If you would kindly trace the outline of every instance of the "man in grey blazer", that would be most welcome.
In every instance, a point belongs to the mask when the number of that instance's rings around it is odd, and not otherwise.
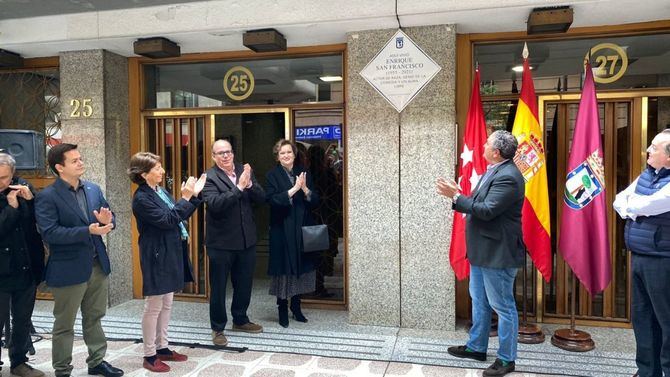
[[[517,348],[518,318],[513,290],[514,281],[518,268],[523,266],[525,248],[522,239],[521,215],[525,192],[525,182],[513,160],[518,144],[516,138],[508,131],[495,131],[489,137],[485,145],[484,157],[489,164],[486,171],[480,179],[470,197],[460,194],[458,186],[453,180],[447,181],[442,178],[438,178],[437,185],[438,193],[453,200],[453,209],[466,215],[466,235],[467,257],[471,265],[469,288],[472,304],[473,325],[470,331],[470,338],[466,345],[448,348],[449,354],[457,357],[485,361],[491,322],[492,308],[499,316],[498,333],[500,344],[495,362],[484,371],[483,376],[501,376],[514,371]]]

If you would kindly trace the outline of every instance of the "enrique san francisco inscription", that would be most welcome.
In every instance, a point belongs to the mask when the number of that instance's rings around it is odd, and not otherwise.
[[[417,44],[400,29],[395,34],[359,74],[384,97],[398,112],[402,111],[409,103],[435,76],[441,69]]]

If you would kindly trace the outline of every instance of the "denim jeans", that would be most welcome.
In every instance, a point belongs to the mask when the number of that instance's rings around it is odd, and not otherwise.
[[[518,329],[518,315],[513,290],[514,281],[518,268],[490,268],[471,266],[469,290],[472,301],[472,309],[473,325],[470,331],[470,338],[466,346],[477,352],[486,352],[488,347],[489,334],[491,324],[492,308],[499,316],[498,327],[499,346],[497,357],[507,362],[516,360]]]

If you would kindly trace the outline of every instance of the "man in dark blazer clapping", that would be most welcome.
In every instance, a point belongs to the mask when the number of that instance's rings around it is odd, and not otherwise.
[[[224,333],[227,320],[225,301],[227,279],[230,273],[233,288],[233,298],[231,308],[233,320],[233,330],[259,334],[264,330],[261,326],[250,321],[247,312],[251,297],[256,254],[257,232],[253,217],[252,202],[263,203],[265,199],[265,193],[253,174],[249,165],[236,164],[231,143],[226,140],[217,140],[212,147],[212,155],[215,165],[207,171],[207,180],[201,194],[207,205],[206,212],[206,237],[205,242],[209,259],[209,279],[211,291],[210,300],[210,318],[213,343],[219,346],[224,346],[228,343]]]
[[[53,184],[41,191],[36,197],[35,210],[38,227],[49,249],[49,257],[46,268],[45,279],[54,297],[53,313],[55,318],[52,334],[52,363],[56,376],[69,376],[74,368],[71,364],[75,322],[77,311],[81,308],[83,337],[88,349],[88,374],[118,377],[123,375],[123,371],[112,366],[103,359],[106,353],[107,344],[101,321],[106,312],[108,300],[108,276],[111,270],[107,252],[102,236],[112,231],[115,225],[114,216],[99,186],[80,179],[85,170],[83,160],[76,145],[63,143],[55,146],[48,153],[48,165],[58,177]]]
[[[518,144],[516,138],[508,131],[496,131],[490,135],[485,145],[484,158],[489,164],[486,171],[480,179],[470,197],[460,194],[458,185],[452,180],[447,181],[439,177],[437,184],[438,193],[452,199],[454,210],[466,215],[466,235],[467,257],[471,265],[469,289],[472,300],[473,322],[468,343],[463,346],[449,347],[448,352],[453,356],[485,361],[491,322],[492,308],[499,316],[498,334],[500,345],[495,362],[484,371],[483,376],[501,376],[514,371],[517,348],[518,318],[513,290],[514,281],[518,268],[523,266],[525,248],[522,239],[521,214],[525,191],[525,182],[513,160]]]

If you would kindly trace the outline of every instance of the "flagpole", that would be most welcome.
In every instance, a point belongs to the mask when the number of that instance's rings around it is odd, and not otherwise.
[[[571,335],[574,335],[576,326],[575,312],[576,310],[576,277],[574,273],[572,274],[571,287],[571,320],[570,325]]]
[[[584,352],[592,350],[595,348],[595,344],[588,332],[576,330],[576,323],[575,314],[577,289],[576,276],[574,270],[572,274],[571,291],[571,312],[570,329],[557,329],[554,333],[551,339],[552,344],[557,347],[568,351],[577,352]]]
[[[523,60],[522,87],[512,132],[519,142],[527,145],[534,144],[533,139],[543,139],[537,116],[537,105],[534,88],[530,71],[528,43],[524,43],[522,54]],[[522,322],[518,329],[517,339],[519,343],[533,344],[544,343],[545,337],[540,327],[535,324],[529,324],[527,319],[528,283],[527,269],[528,249],[524,249],[523,279],[523,307]],[[541,210],[546,209],[548,219],[548,198],[535,195],[527,196],[529,187],[533,187],[532,191],[537,192],[536,188],[546,185],[546,172],[541,174],[535,179],[532,173],[529,178],[524,174],[526,191],[523,212],[531,207],[530,211],[535,212],[532,203],[536,203]],[[526,243],[535,254],[549,251],[549,235],[547,230],[545,238],[539,237],[537,238],[547,243]],[[537,228],[533,227],[532,222],[527,222],[525,212],[522,216],[522,230],[524,241],[527,241],[528,234],[536,232]],[[542,142],[538,142],[538,149],[534,149],[539,156],[539,163],[533,163],[533,169],[539,170],[544,163]],[[526,160],[525,152],[517,149],[517,154],[521,160]],[[547,228],[540,221],[537,226],[542,227],[544,232]],[[524,167],[522,171],[528,171]],[[546,200],[546,208],[543,205]],[[515,155],[515,162],[518,160]],[[532,215],[537,216],[537,212]]]
[[[536,344],[543,343],[545,339],[545,336],[541,329],[535,324],[528,324],[527,319],[527,268],[526,270],[527,262],[527,250],[524,253],[523,282],[523,292],[522,296],[523,302],[522,323],[519,327],[518,336],[518,342],[526,344]]]
[[[576,198],[564,195],[563,211],[561,221],[561,233],[558,245],[567,264],[572,269],[571,300],[571,321],[569,329],[559,329],[554,332],[551,341],[553,345],[565,350],[579,352],[589,351],[595,348],[595,343],[587,332],[577,330],[575,317],[578,273],[582,283],[590,295],[604,290],[611,280],[610,250],[607,234],[607,225],[605,196],[599,196],[600,192],[575,205]],[[589,62],[591,55],[589,50],[585,63],[585,77],[573,137],[573,142],[569,160],[570,169],[588,159],[587,155],[596,156],[593,164],[599,176],[593,179],[604,181],[602,174],[605,170],[600,168],[602,159],[596,93],[592,70]],[[565,234],[576,234],[577,241],[565,238]],[[589,229],[584,228],[588,218]],[[592,278],[583,280],[582,275]],[[575,175],[573,170],[567,177]]]

